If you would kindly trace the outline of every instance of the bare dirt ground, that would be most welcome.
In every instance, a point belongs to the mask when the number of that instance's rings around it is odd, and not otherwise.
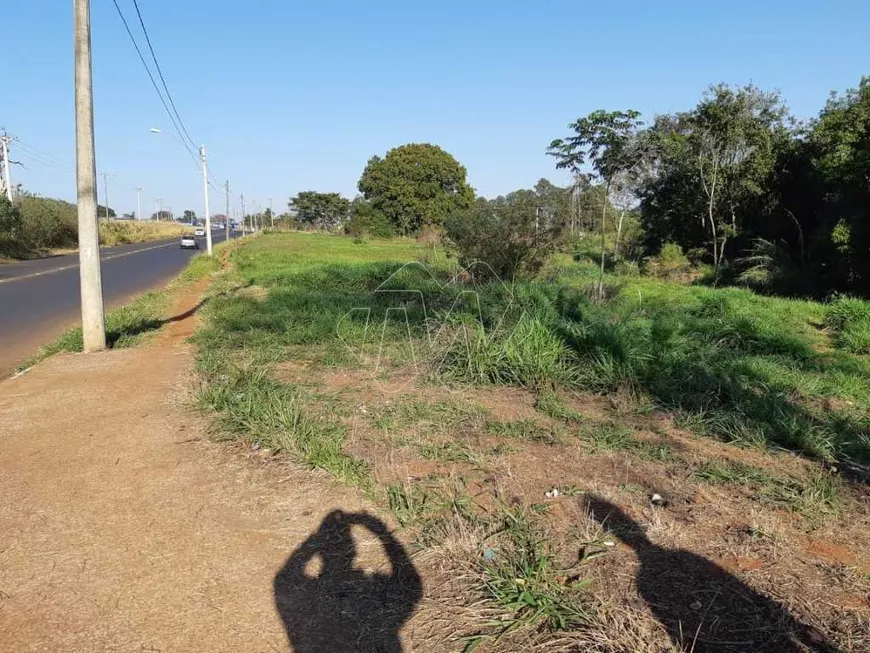
[[[410,644],[408,632],[430,633],[421,581],[403,547],[356,492],[339,487],[319,473],[207,440],[204,420],[184,407],[184,395],[192,382],[193,350],[184,340],[195,329],[195,315],[173,322],[147,346],[92,355],[60,355],[0,386],[0,651],[285,651],[291,648],[297,652],[387,650],[402,637],[406,651],[447,649]],[[197,304],[197,289],[190,290],[174,309],[179,315]],[[319,578],[312,576],[319,563]]]

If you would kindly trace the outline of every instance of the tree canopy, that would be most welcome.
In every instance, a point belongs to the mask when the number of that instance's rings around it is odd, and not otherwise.
[[[358,188],[365,198],[371,202],[373,210],[384,216],[404,235],[415,233],[425,225],[440,226],[450,214],[470,207],[474,200],[474,191],[466,181],[466,169],[451,155],[439,147],[431,144],[407,144],[390,150],[383,159],[377,155],[370,159],[359,181]]]
[[[349,218],[350,201],[337,193],[324,193],[313,191],[302,191],[289,201],[289,207],[295,214],[296,222],[303,226],[324,229],[333,229],[344,223]]]

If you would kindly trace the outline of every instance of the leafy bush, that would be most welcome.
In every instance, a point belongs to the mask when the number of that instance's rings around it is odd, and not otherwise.
[[[469,269],[473,267],[472,275],[477,278],[495,277],[507,281],[521,276],[534,274],[542,265],[546,256],[553,250],[560,226],[539,216],[533,194],[528,196],[517,193],[512,197],[489,201],[481,199],[470,210],[452,215],[445,223],[446,235],[457,251],[460,264]]]
[[[856,354],[870,354],[870,302],[850,297],[840,297],[829,305],[825,314],[825,323],[832,333],[837,347]]]
[[[76,245],[77,239],[77,209],[73,204],[60,200],[31,196],[25,196],[18,200],[18,206],[21,216],[21,230],[20,239],[26,246],[36,249],[46,249],[56,247],[72,247]]]
[[[20,228],[21,224],[21,215],[17,208],[4,196],[0,194],[0,235],[7,234],[5,235],[14,236],[16,230]]]
[[[345,233],[356,238],[368,236],[379,238],[387,238],[395,236],[395,228],[389,219],[381,212],[375,210],[371,203],[358,196],[350,205],[350,219],[345,223],[344,228]]]
[[[691,264],[689,260],[683,252],[682,248],[676,243],[668,242],[663,245],[658,255],[646,261],[645,272],[653,276],[665,278],[672,278],[681,276],[687,273],[691,268]]]
[[[21,215],[17,208],[4,196],[0,195],[0,257],[16,257],[22,248],[17,238],[19,234],[21,225]]]

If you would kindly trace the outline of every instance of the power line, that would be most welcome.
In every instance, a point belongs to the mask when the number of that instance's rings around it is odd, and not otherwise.
[[[149,66],[148,65],[123,13],[119,5],[117,0],[112,0],[118,14],[137,53],[142,64],[145,69],[154,88],[177,133],[181,134],[181,130],[160,89]],[[188,145],[182,142],[182,143],[187,150]]]
[[[75,170],[74,166],[60,160],[46,152],[19,139],[16,140],[19,151],[28,158],[34,161],[50,167],[69,170]]]
[[[178,111],[173,98],[169,90],[151,42],[149,34],[144,22],[137,0],[133,0],[133,4],[136,12],[150,52],[167,97],[181,128],[181,131],[191,145],[196,149],[197,145],[190,135]]]

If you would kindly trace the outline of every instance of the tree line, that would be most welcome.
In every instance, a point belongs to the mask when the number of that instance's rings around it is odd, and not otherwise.
[[[542,180],[532,189],[522,189],[494,199],[476,198],[463,166],[450,154],[432,144],[407,144],[370,159],[358,182],[359,195],[351,201],[336,193],[301,192],[289,202],[290,214],[299,226],[343,230],[353,234],[414,236],[430,228],[444,234],[471,258],[499,260],[500,273],[513,274],[534,267],[549,250],[597,234],[601,269],[618,260],[642,261],[665,253],[710,269],[715,282],[747,284],[763,291],[820,296],[834,292],[870,294],[870,78],[863,78],[857,88],[832,94],[818,116],[803,123],[792,116],[780,95],[751,85],[736,87],[722,84],[710,87],[692,109],[656,116],[647,124],[635,109],[597,110],[570,123],[568,136],[553,140],[546,149],[558,168],[571,172],[573,183],[563,188]]]
[[[737,87],[718,85],[710,88],[692,110],[657,116],[645,126],[636,110],[596,111],[569,124],[570,136],[552,141],[548,150],[560,168],[571,170],[579,181],[598,183],[615,207],[625,201],[637,208],[645,254],[660,252],[666,244],[677,244],[692,261],[709,264],[722,282],[740,282],[765,290],[793,294],[823,295],[835,290],[867,294],[870,269],[870,78],[863,78],[857,88],[831,96],[817,118],[804,122],[796,121],[778,93],[764,91],[752,85]],[[604,210],[599,227],[603,235],[609,215]]]

